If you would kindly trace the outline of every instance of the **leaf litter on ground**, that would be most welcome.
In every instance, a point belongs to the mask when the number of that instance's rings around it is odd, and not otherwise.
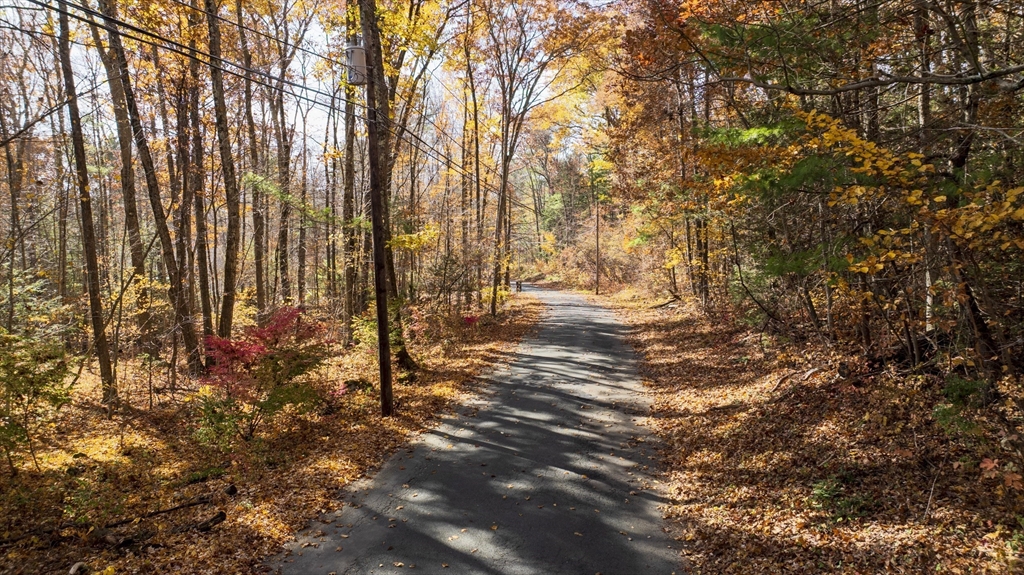
[[[682,544],[686,573],[1024,573],[1020,556],[1024,542],[1024,499],[1019,483],[1019,428],[1023,414],[1011,403],[975,413],[969,434],[945,429],[931,414],[943,400],[942,382],[930,375],[906,375],[889,368],[863,377],[841,377],[838,372],[865,361],[852,350],[839,350],[812,342],[788,343],[685,307],[660,307],[634,291],[594,299],[615,309],[632,330],[629,339],[641,358],[641,372],[654,399],[649,422],[662,442],[663,472],[671,500],[663,510]]]
[[[524,293],[512,300],[500,316],[441,332],[440,337],[410,339],[410,348],[421,364],[415,382],[395,385],[395,398],[401,403],[395,418],[381,418],[375,389],[348,393],[332,413],[284,413],[272,421],[258,437],[227,452],[201,447],[194,440],[186,399],[198,390],[199,382],[180,380],[178,390],[164,389],[153,410],[135,407],[147,404],[146,373],[123,369],[125,406],[111,416],[100,404],[97,377],[84,376],[71,406],[60,413],[55,425],[36,447],[39,470],[28,464],[17,477],[0,476],[0,573],[64,573],[81,560],[92,572],[131,573],[251,573],[260,570],[263,559],[279,550],[309,519],[342,506],[337,496],[344,486],[372,472],[414,435],[472,396],[481,372],[510,358],[512,348],[539,320],[544,306]],[[339,380],[376,381],[373,351],[357,350],[338,355],[321,375]],[[201,500],[209,502],[149,517],[150,513]],[[204,530],[200,525],[222,511],[223,521]]]

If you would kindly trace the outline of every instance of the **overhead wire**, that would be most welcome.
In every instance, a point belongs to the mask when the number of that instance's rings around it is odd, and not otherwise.
[[[220,21],[250,33],[254,34],[291,49],[297,50],[344,68],[348,65],[335,59],[304,47],[300,44],[295,44],[253,28],[244,25],[239,22],[208,11],[204,8],[198,6],[194,6],[182,0],[171,0],[172,3],[197,11],[207,16],[211,16]]]
[[[164,46],[120,31],[113,27],[101,25],[87,18],[71,15],[81,21],[118,33],[123,37],[142,43],[164,49],[186,57],[195,57],[189,51],[211,59],[206,65],[240,78],[246,78],[245,74],[230,70],[212,63],[214,59],[249,73],[254,73],[297,89],[344,103],[350,103],[364,110],[370,109],[363,103],[355,100],[350,100],[337,94],[331,94],[310,86],[283,78],[230,61],[222,57],[216,58],[206,52],[186,46],[157,34],[134,26],[117,19],[109,18],[89,9],[69,2],[68,4],[82,9],[108,21],[112,21],[173,45],[173,47]],[[290,95],[322,109],[333,110],[333,105],[310,97],[291,92]],[[442,158],[434,158],[447,162],[452,160],[413,132],[405,131],[409,136],[417,140],[435,154],[442,156]],[[249,77],[250,80],[266,88],[277,91],[283,91],[280,87]],[[394,137],[401,137],[387,122],[382,122]],[[342,66],[342,64],[306,49],[307,52]],[[451,137],[432,121],[428,120],[440,134]],[[37,0],[27,0],[35,4],[47,6]],[[370,121],[365,116],[363,121]],[[423,148],[417,148],[425,152]]]
[[[293,44],[269,34],[247,26],[236,21],[208,11],[204,8],[190,4],[182,0],[170,0],[175,4],[201,13],[207,16],[211,16],[220,21],[287,47],[315,57],[344,69],[348,67],[348,64],[297,44]],[[433,127],[439,135],[444,136],[458,148],[462,154],[466,154],[467,150],[455,137],[449,134],[443,129],[431,118],[424,116],[425,121]],[[453,97],[458,97],[442,82],[438,83]],[[493,175],[498,175],[495,169],[489,166],[484,167]],[[414,137],[418,136],[407,129],[403,131]],[[445,156],[446,164],[452,160],[449,156]],[[400,138],[401,136],[392,129],[392,134]],[[434,72],[430,71],[430,77],[435,78]],[[339,98],[345,103],[345,98]],[[471,175],[462,173],[459,175]],[[436,148],[431,148],[436,152]]]
[[[331,94],[310,86],[257,70],[173,40],[155,32],[136,26],[121,19],[110,17],[88,7],[72,2],[65,2],[67,6],[81,11],[89,16],[83,16],[39,0],[24,0],[41,8],[66,15],[80,22],[106,30],[133,41],[168,51],[187,58],[202,56],[209,59],[204,65],[242,79],[247,79],[270,90],[284,91],[283,85],[344,103],[350,103],[359,108],[368,111],[369,107],[364,103],[335,94]],[[455,160],[410,130],[402,130],[410,138],[407,143],[461,176],[470,178],[475,175],[458,168]],[[296,92],[286,92],[292,97],[322,109],[334,110],[334,105]],[[439,134],[447,137],[466,153],[464,146],[429,118],[424,118]],[[378,122],[396,138],[401,138],[389,121]],[[119,30],[118,26],[159,41],[159,43]],[[252,73],[282,85],[274,85],[267,81],[251,77]],[[510,198],[515,205],[532,210],[529,206]],[[484,167],[493,175],[497,175],[497,171],[488,165]],[[494,192],[499,190],[487,184],[488,191]],[[242,72],[230,69],[226,66],[234,67]],[[329,60],[321,55],[311,52],[319,57]],[[363,116],[365,122],[372,121]],[[94,17],[103,21],[98,23]]]
[[[198,6],[194,6],[182,0],[170,0],[175,4],[201,13],[207,16],[211,16],[220,21],[287,47],[310,55],[341,68],[347,68],[348,64],[300,45],[291,43],[266,33],[244,25],[238,22],[210,12]],[[457,146],[464,155],[467,151],[462,144],[452,136],[446,132],[431,119],[425,117],[425,119],[439,134],[444,136]],[[454,97],[458,97],[442,83],[440,84]],[[396,132],[392,131],[393,136],[400,137]],[[345,98],[339,98],[345,103]],[[434,77],[433,71],[429,76]],[[492,172],[494,168],[488,167]]]
[[[111,18],[88,7],[66,1],[67,6],[80,10],[91,17],[82,16],[73,12],[64,10],[39,0],[24,0],[30,3],[58,13],[63,13],[81,22],[118,34],[122,37],[141,43],[169,51],[187,58],[202,56],[210,60],[205,65],[242,79],[247,77],[245,73],[253,74],[268,79],[264,80],[248,77],[254,83],[276,91],[283,91],[281,87],[270,84],[267,80],[329,98],[333,97],[345,103],[349,100],[294,81],[236,63],[221,57],[215,57],[209,53],[167,38],[157,33],[138,27],[118,18]],[[291,95],[313,104],[324,106],[323,102],[293,93]],[[158,40],[162,44],[119,30],[117,25],[139,34]],[[367,109],[366,105],[356,101],[350,101],[359,108]],[[98,22],[92,18],[99,18],[104,22]],[[230,69],[224,66],[232,67],[243,72]]]
[[[346,98],[337,94],[330,94],[319,89],[262,71],[249,68],[221,57],[215,57],[207,52],[182,44],[151,31],[140,28],[117,18],[108,17],[90,8],[71,2],[65,3],[70,7],[80,10],[91,16],[101,19],[105,22],[113,22],[114,25],[97,22],[93,19],[47,4],[39,0],[25,0],[31,3],[56,12],[62,12],[77,20],[117,34],[124,38],[161,49],[189,58],[194,58],[198,55],[209,58],[209,62],[203,62],[207,66],[246,80],[246,72],[257,75],[296,89],[344,103],[349,103],[364,110],[369,109],[364,103]],[[322,109],[332,110],[332,105],[317,99],[295,92],[288,92],[291,96]],[[249,80],[268,89],[276,91],[284,91],[282,87],[274,85],[267,81],[249,76]],[[166,44],[161,44],[118,29],[117,25],[127,28],[137,33],[154,38]],[[438,155],[446,162],[445,156],[416,135],[411,133],[409,135],[429,147],[431,152]],[[393,135],[397,135],[387,122],[381,122]],[[232,70],[224,66],[231,66],[241,71]],[[370,121],[365,116],[363,121]]]

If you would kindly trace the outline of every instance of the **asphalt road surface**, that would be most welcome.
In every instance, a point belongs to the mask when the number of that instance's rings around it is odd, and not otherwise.
[[[491,381],[482,397],[422,436],[389,460],[374,477],[354,484],[343,493],[343,509],[316,519],[271,566],[287,575],[431,573],[444,574],[580,574],[627,575],[675,573],[681,565],[679,546],[666,531],[659,506],[665,502],[654,480],[654,439],[639,423],[647,412],[647,402],[636,369],[635,353],[622,341],[625,330],[610,311],[590,304],[583,297],[524,285],[548,307],[537,333],[524,339],[510,365],[486,376]]]

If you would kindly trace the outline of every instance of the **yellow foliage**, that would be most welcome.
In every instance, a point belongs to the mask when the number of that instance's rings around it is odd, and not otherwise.
[[[678,248],[673,248],[665,251],[665,261],[663,265],[664,269],[673,269],[682,263],[684,256],[682,251]]]
[[[393,237],[389,244],[392,248],[403,249],[413,252],[418,252],[428,246],[438,238],[440,234],[440,229],[438,225],[434,223],[428,223],[421,231],[408,234],[401,234]]]
[[[553,233],[549,232],[543,232],[542,237],[541,246],[540,246],[542,253],[549,256],[557,253],[558,249],[556,243],[556,239]]]
[[[634,238],[627,233],[623,235],[621,242],[621,247],[624,252],[628,254],[632,254],[635,249],[633,243]]]
[[[947,193],[929,194],[927,190],[933,185],[928,176],[934,173],[934,166],[922,162],[923,156],[915,153],[898,154],[858,136],[856,131],[842,126],[840,121],[822,113],[812,111],[807,113],[797,112],[811,133],[805,138],[805,146],[822,154],[837,154],[852,158],[851,172],[870,177],[876,185],[851,184],[838,186],[830,195],[828,206],[859,206],[866,202],[875,205],[882,202],[895,201],[914,208],[917,222],[900,230],[878,230],[872,236],[859,238],[859,242],[868,252],[859,260],[851,257],[849,270],[858,273],[876,274],[883,271],[888,261],[900,267],[921,261],[922,234],[927,231],[935,238],[946,236],[972,250],[996,249],[1003,251],[1024,248],[1024,239],[1017,237],[1017,230],[1007,228],[1011,222],[1024,220],[1024,207],[1020,201],[1024,188],[1006,189],[1001,181],[995,180],[986,184],[960,190],[954,199]]]

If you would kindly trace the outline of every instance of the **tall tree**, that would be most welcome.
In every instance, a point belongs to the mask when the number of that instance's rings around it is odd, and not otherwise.
[[[202,369],[201,356],[190,307],[185,291],[185,285],[177,263],[174,244],[167,222],[168,216],[164,207],[156,164],[152,155],[134,91],[127,59],[118,28],[118,20],[115,0],[100,0],[100,7],[108,33],[110,49],[118,68],[134,140],[144,172],[155,226],[161,245],[163,262],[170,281],[168,292],[175,314],[176,329],[181,333],[188,356],[190,370],[197,374]]]
[[[248,41],[248,31],[243,18],[243,1],[236,0],[236,13],[239,41],[243,59],[244,97],[243,101],[246,131],[248,138],[247,148],[250,158],[250,169],[255,173],[261,168],[258,142],[252,104],[253,96],[252,76],[253,60]],[[265,200],[260,186],[251,186],[251,193],[253,232],[254,273],[255,277],[257,309],[258,315],[264,316],[267,308],[267,291],[265,254],[266,220],[264,209]]]
[[[207,223],[204,181],[205,175],[203,128],[200,118],[200,94],[201,80],[199,66],[200,62],[195,50],[195,39],[191,37],[189,45],[191,57],[189,63],[189,117],[192,139],[191,167],[190,171],[191,181],[187,183],[192,192],[195,227],[195,260],[197,271],[200,306],[203,320],[203,334],[205,338],[215,334],[213,323],[213,308],[207,239],[209,234]],[[203,24],[198,14],[199,9],[197,0],[192,0],[192,10],[189,14],[190,27],[197,28]]]
[[[291,304],[293,300],[289,260],[290,224],[293,200],[291,196],[292,182],[291,164],[295,130],[288,122],[285,96],[287,81],[291,66],[316,13],[317,4],[306,5],[285,2],[279,13],[272,14],[272,20],[276,33],[274,40],[278,70],[270,94],[270,105],[277,148],[278,183],[281,197],[276,255],[277,268],[281,288],[282,302]],[[306,11],[296,17],[291,12],[298,7],[303,7]]]
[[[546,2],[505,3],[494,0],[483,0],[480,5],[486,36],[482,49],[488,54],[492,74],[497,84],[499,106],[500,136],[498,200],[496,217],[490,313],[496,316],[499,287],[503,266],[507,266],[508,248],[506,232],[512,162],[516,155],[524,125],[530,112],[542,104],[549,102],[577,89],[589,80],[589,72],[576,66],[585,62],[579,58],[592,44],[600,27],[586,27],[586,7],[579,6],[580,14]]]
[[[132,148],[133,142],[132,131],[125,102],[123,87],[116,63],[110,51],[104,48],[99,27],[91,24],[90,28],[105,71],[115,119],[120,157],[120,184],[123,203],[125,225],[129,243],[129,251],[134,277],[133,281],[139,294],[136,319],[141,335],[143,351],[153,357],[158,355],[158,344],[149,311],[149,292],[145,264],[145,252],[141,236]]]
[[[358,250],[358,238],[355,201],[356,139],[356,123],[355,106],[356,88],[347,77],[344,88],[345,100],[344,113],[345,139],[343,175],[342,206],[343,254],[344,268],[344,310],[343,315],[346,338],[351,339],[351,322],[357,312],[358,272],[357,254]],[[355,44],[357,37],[357,25],[355,21],[356,11],[349,8],[346,12],[346,30],[347,42]]]
[[[221,39],[218,14],[219,6],[214,0],[204,0],[209,34],[209,48],[212,61],[210,68],[214,101],[216,127],[223,175],[228,217],[224,261],[224,268],[221,311],[218,324],[218,335],[223,338],[230,338],[233,319],[241,237],[241,225],[240,196],[231,147],[226,100],[224,93],[223,71],[221,69]]]
[[[59,52],[60,66],[64,82],[71,128],[71,134],[76,170],[76,186],[78,190],[81,215],[83,250],[85,255],[90,314],[94,343],[100,369],[103,403],[110,404],[116,402],[118,396],[105,329],[100,290],[99,267],[92,209],[92,200],[89,188],[89,171],[70,50],[70,31],[66,1],[60,0],[59,31]]]

